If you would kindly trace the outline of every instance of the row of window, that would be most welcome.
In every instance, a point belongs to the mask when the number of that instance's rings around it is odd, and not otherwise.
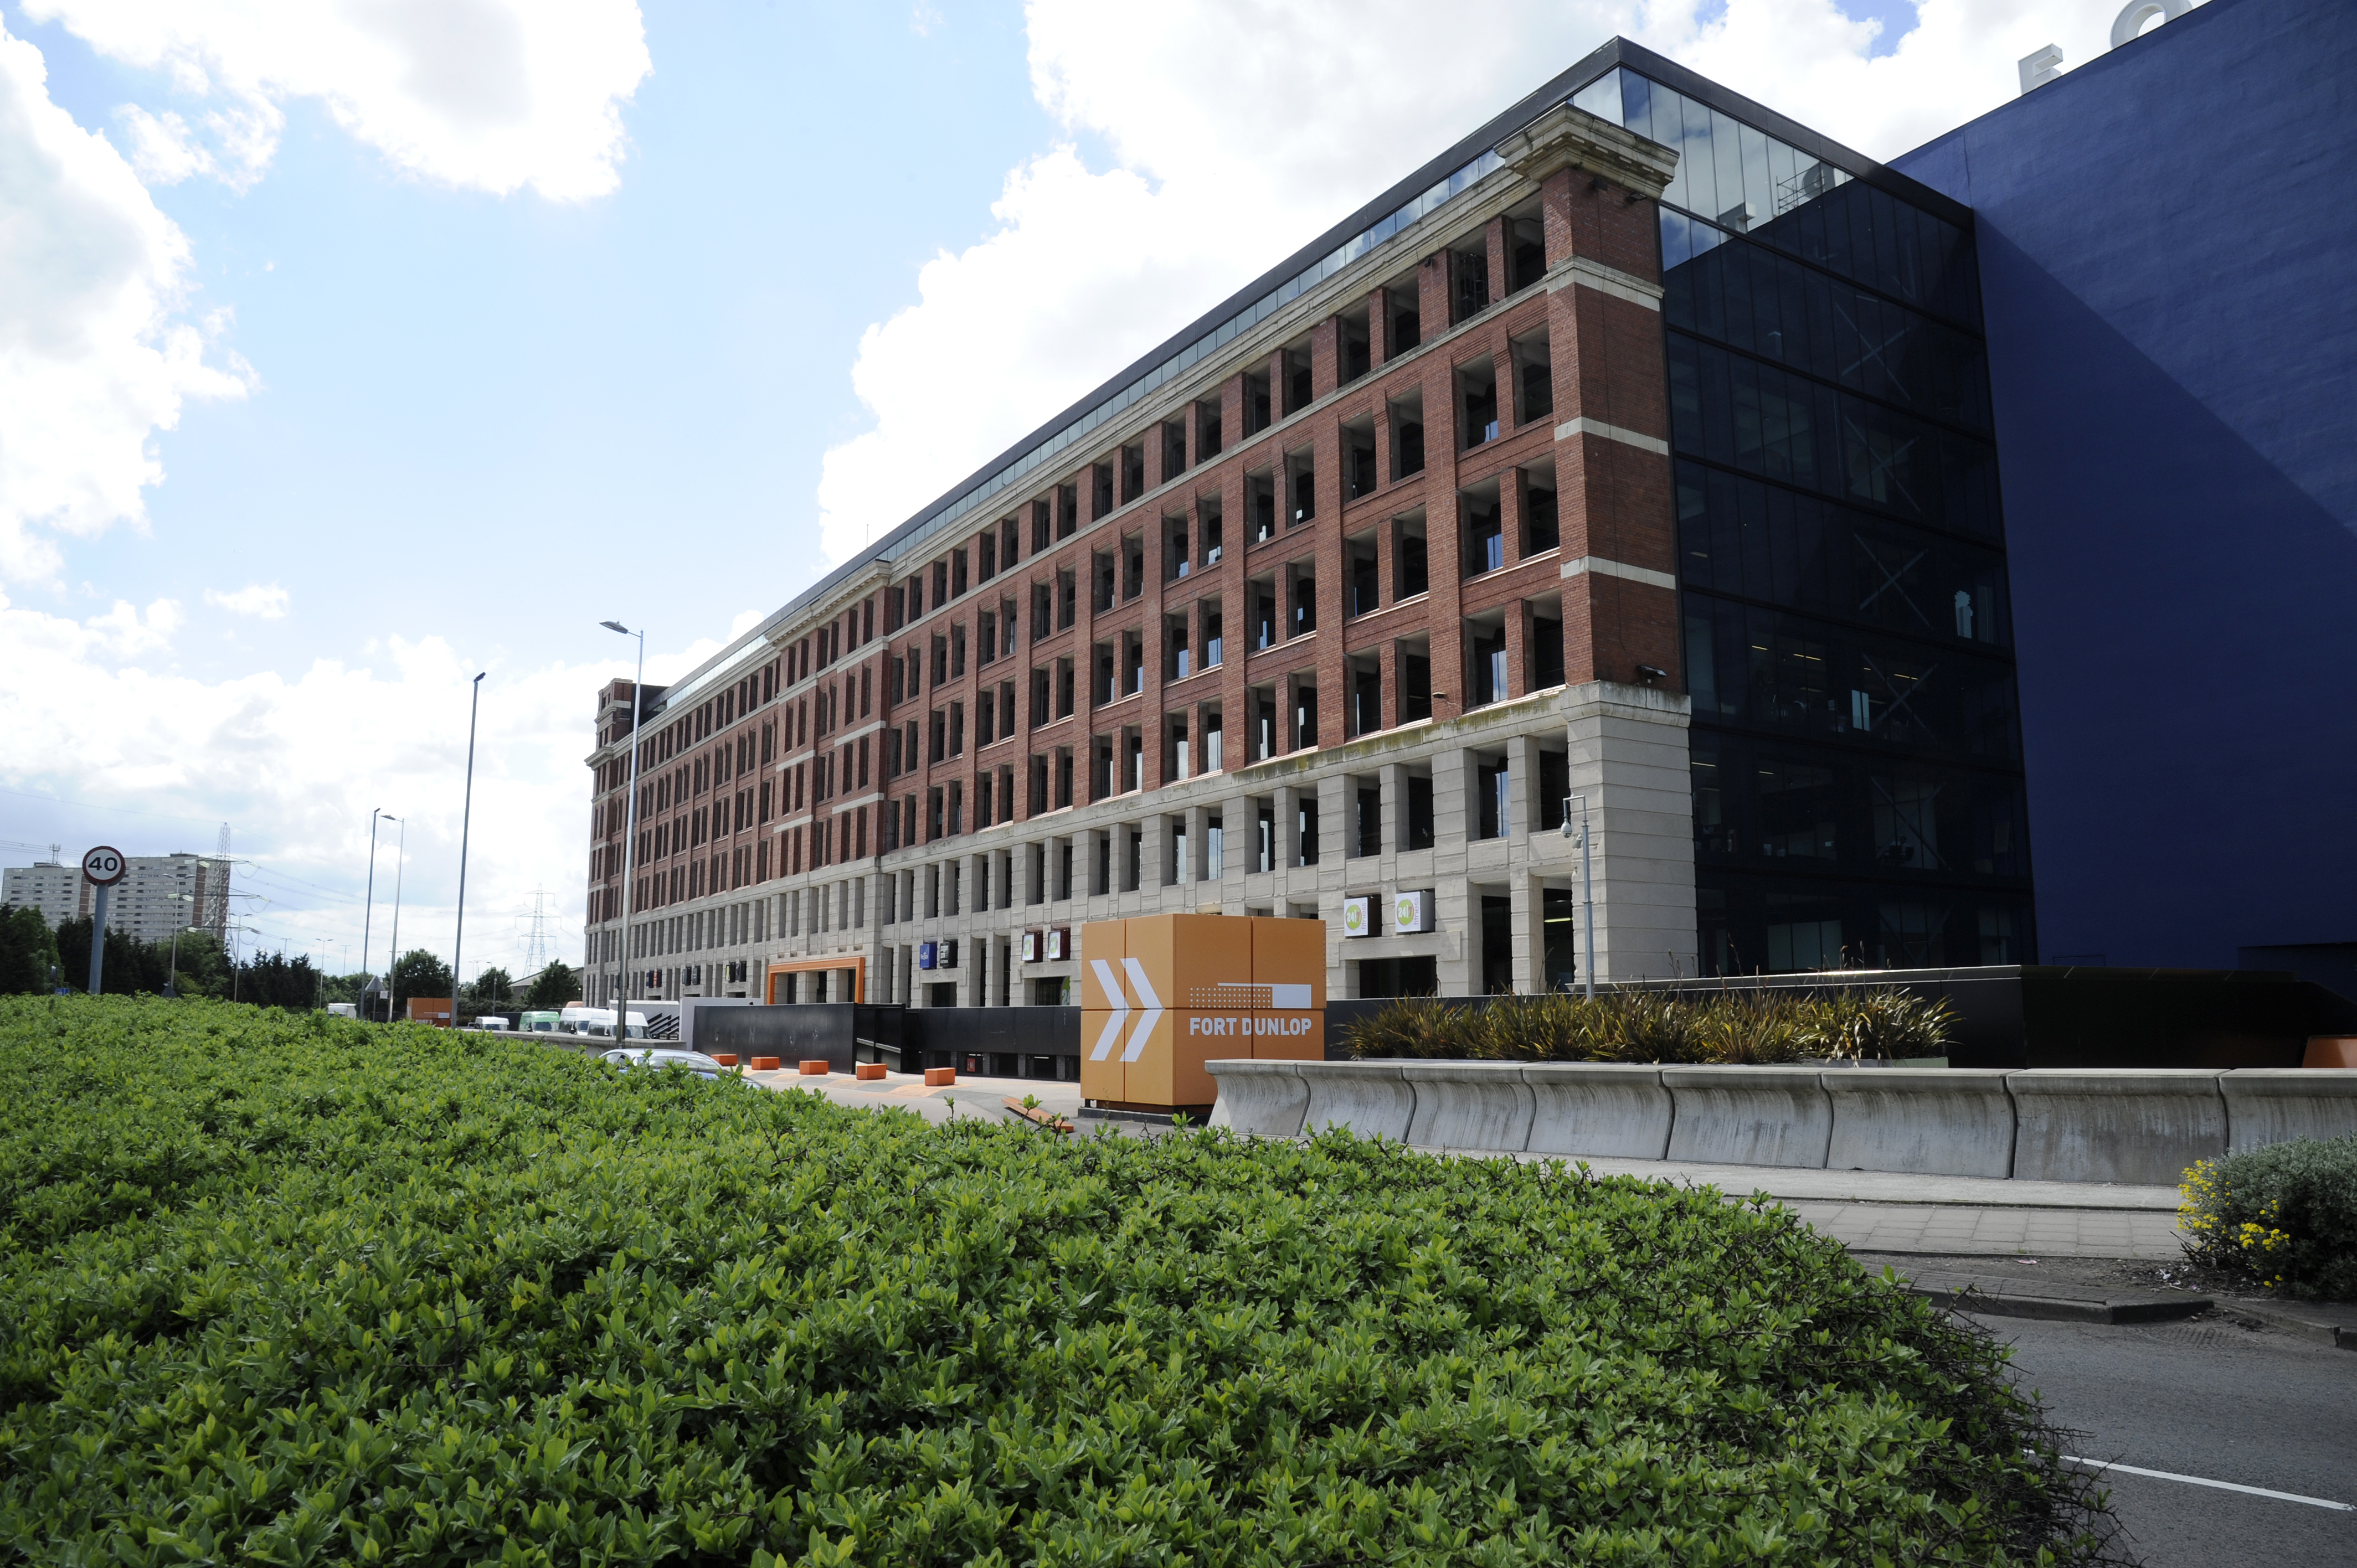
[[[1027,690],[1012,679],[979,688],[969,702],[956,699],[884,730],[883,777],[888,779],[964,756],[970,740],[977,750],[1074,716],[1079,685],[1072,660],[1031,670]],[[1463,642],[1466,707],[1475,708],[1564,683],[1565,644],[1559,596],[1545,596],[1467,618]],[[1429,634],[1418,634],[1353,652],[1346,661],[1344,735],[1352,738],[1433,716]],[[1320,745],[1318,685],[1314,675],[1305,672],[1247,689],[1243,700],[1248,726],[1246,764]],[[1223,768],[1223,704],[1216,698],[1161,718],[1161,763],[1153,782],[1168,783]],[[1106,708],[1142,693],[1146,680],[1143,638],[1132,632],[1095,649],[1092,706]],[[1130,759],[1118,771],[1132,789],[1145,786],[1143,731],[1134,725],[1122,746],[1100,736],[1100,757],[1117,752]],[[1170,671],[1184,672],[1188,628],[1182,618],[1168,628]],[[1218,663],[1219,625],[1215,605],[1203,615],[1210,667]],[[1515,671],[1510,618],[1521,626],[1522,669]],[[1057,806],[1072,804],[1068,779],[1053,791]],[[1092,786],[1091,800],[1123,791],[1108,782]],[[1196,723],[1197,746],[1187,745],[1190,714]]]

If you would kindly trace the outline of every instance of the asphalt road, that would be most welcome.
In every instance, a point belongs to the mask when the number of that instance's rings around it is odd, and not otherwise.
[[[2271,1330],[2255,1331],[2217,1320],[2134,1328],[1992,1317],[1980,1320],[2013,1349],[2017,1378],[2040,1393],[2055,1423],[2083,1434],[2068,1451],[2092,1459],[2357,1504],[2357,1354]],[[2357,1566],[2357,1514],[2114,1471],[2105,1477],[2131,1552],[2150,1568],[2228,1568],[2237,1564]]]

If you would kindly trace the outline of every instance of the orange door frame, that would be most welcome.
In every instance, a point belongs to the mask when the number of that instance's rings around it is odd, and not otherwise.
[[[864,1003],[866,960],[864,955],[846,954],[828,957],[771,961],[767,966],[765,983],[765,1001],[777,1005],[778,981],[780,976],[793,972],[850,971],[853,974],[854,1003]]]

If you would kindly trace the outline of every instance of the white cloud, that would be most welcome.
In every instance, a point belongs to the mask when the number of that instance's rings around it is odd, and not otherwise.
[[[274,583],[269,585],[251,584],[241,589],[227,593],[207,588],[204,596],[207,603],[238,615],[270,620],[282,619],[288,611],[290,596],[286,590]]]
[[[274,102],[258,99],[200,114],[201,136],[177,110],[156,114],[135,104],[124,104],[116,111],[128,146],[127,156],[142,180],[151,186],[175,184],[197,175],[210,176],[242,193],[261,178],[274,153],[285,115]]]
[[[189,247],[180,231],[158,210],[132,168],[104,138],[81,129],[48,97],[45,64],[37,48],[0,29],[0,581],[53,579],[62,561],[50,533],[92,536],[116,521],[144,520],[143,489],[163,478],[151,433],[176,425],[185,399],[242,397],[254,383],[251,369],[231,353],[224,369],[206,362],[207,339],[227,323],[218,312],[201,328],[173,318],[184,301]]]
[[[110,611],[91,618],[81,627],[83,645],[91,650],[103,650],[124,658],[132,658],[166,648],[184,619],[178,603],[167,597],[152,601],[144,614],[127,601],[117,599]]]
[[[360,667],[321,659],[291,679],[265,671],[216,682],[140,668],[130,660],[160,648],[178,623],[178,606],[161,600],[141,612],[125,603],[82,623],[0,601],[0,786],[91,804],[113,801],[233,824],[237,853],[265,869],[238,884],[274,899],[253,915],[265,943],[340,962],[339,942],[359,943],[370,810],[380,806],[408,822],[402,943],[449,953],[453,930],[471,675],[487,665],[476,757],[466,941],[470,973],[479,961],[522,966],[520,916],[544,884],[558,956],[579,964],[586,866],[591,705],[601,682],[630,672],[626,656],[597,664],[550,663],[529,669],[499,653],[393,639]],[[133,854],[186,848],[190,829],[141,814],[26,820],[31,803],[11,796],[9,814],[33,832],[63,838],[86,822]],[[649,650],[649,679],[676,681],[721,645],[708,639],[681,650]],[[389,858],[381,858],[375,936],[382,963]]]
[[[2002,102],[2017,91],[2016,59],[2051,40],[2077,65],[2102,52],[2118,0],[1921,0],[1917,26],[1877,59],[1878,26],[1852,21],[1833,0],[1727,0],[1723,9],[1696,0],[1504,0],[1437,21],[1426,0],[1178,0],[1152,6],[1113,6],[1084,0],[1031,0],[1027,8],[1033,94],[1072,138],[1008,172],[989,233],[961,252],[939,253],[918,273],[914,303],[863,334],[850,381],[873,424],[825,454],[817,494],[824,553],[846,560],[1089,390],[1523,93],[1620,32],[1878,158],[1894,156]],[[1111,166],[1091,169],[1075,147],[1082,136],[1102,138]]]
[[[242,191],[262,177],[274,155],[288,98],[316,97],[349,132],[413,176],[504,194],[528,186],[554,199],[587,199],[612,189],[626,145],[620,110],[651,68],[635,0],[28,0],[28,17],[59,21],[104,56],[161,73],[159,87],[190,102],[184,108],[124,104],[114,117],[123,150],[81,126],[49,98],[41,53],[0,27],[0,582],[54,580],[62,564],[56,535],[94,536],[118,521],[145,522],[144,491],[165,477],[154,435],[175,427],[186,400],[243,397],[259,382],[234,351],[207,355],[230,317],[215,309],[199,326],[185,319],[194,276],[187,238],[156,206],[145,188],[205,175]]]
[[[203,136],[176,114],[126,111],[126,131],[144,169],[161,181],[210,173],[236,185],[257,178],[274,154],[287,99],[318,99],[342,128],[408,174],[457,187],[505,195],[528,186],[552,200],[587,200],[612,190],[627,141],[620,111],[651,68],[636,0],[27,0],[27,16],[61,23],[105,56],[167,74],[179,93],[218,103],[199,117]]]

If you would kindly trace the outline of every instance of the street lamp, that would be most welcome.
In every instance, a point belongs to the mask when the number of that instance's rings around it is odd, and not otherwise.
[[[177,941],[183,925],[176,920],[171,950],[170,972],[165,995],[177,999]],[[193,894],[175,894],[165,896],[167,901],[195,903]]]
[[[387,976],[388,1024],[396,1021],[395,1009],[397,1003],[395,967],[398,956],[398,923],[402,899],[403,875],[405,868],[405,819],[387,818],[401,822],[401,832],[397,840],[396,857],[396,890]]]
[[[1592,870],[1587,796],[1566,796],[1563,834],[1566,839],[1577,838],[1582,854],[1583,916],[1586,932],[1585,982],[1587,999],[1593,1001],[1595,993],[1595,940],[1592,893]],[[1575,830],[1570,809],[1575,800],[1579,805],[1579,822]]]
[[[634,632],[615,620],[605,620],[601,626],[619,634],[637,638],[638,657],[633,686],[633,716],[626,810],[625,858],[619,959],[619,965],[621,996],[612,999],[622,1011],[617,1014],[622,1026],[617,1036],[627,1035],[628,966],[633,960],[630,940],[634,871],[636,787],[643,683],[643,628]]]
[[[382,812],[381,809],[372,809],[371,823],[371,844],[367,886],[367,900],[364,904],[363,961],[365,965],[370,950],[371,922],[372,916],[373,865],[376,850],[376,829],[379,819],[399,821]],[[366,981],[373,977],[363,970],[362,993],[367,989]]]
[[[479,672],[471,685],[469,735],[462,823],[461,864],[459,867],[457,926],[454,945],[450,1026],[455,1030],[457,1026],[457,993],[461,989],[464,896],[471,807],[471,773],[476,735],[476,720],[479,710],[479,686],[487,672]]]

